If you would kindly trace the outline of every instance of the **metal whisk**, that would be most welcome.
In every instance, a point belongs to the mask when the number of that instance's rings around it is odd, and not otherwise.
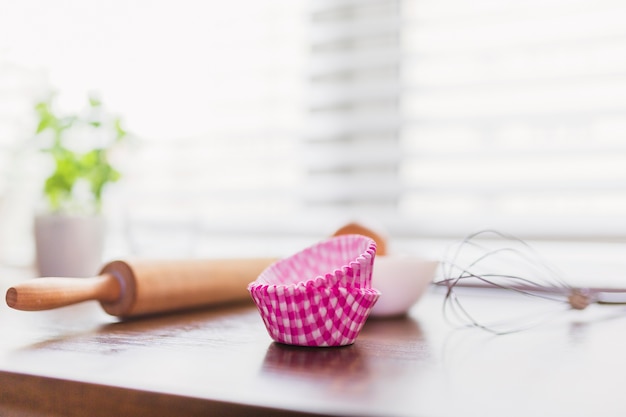
[[[449,321],[477,327],[496,334],[503,334],[519,331],[536,325],[567,309],[583,310],[593,303],[608,303],[601,295],[608,292],[626,293],[626,290],[578,288],[569,285],[560,271],[546,261],[528,244],[519,238],[494,230],[482,230],[468,236],[448,250],[442,262],[442,277],[434,282],[447,288],[444,301],[444,314]],[[529,299],[527,312],[520,314],[519,309],[504,308],[497,311],[485,311],[484,306],[470,307],[472,301],[480,303],[484,300],[479,297],[461,296],[460,291],[467,291],[472,288],[488,288],[506,291],[506,297],[523,296]],[[499,296],[505,295],[500,291]]]

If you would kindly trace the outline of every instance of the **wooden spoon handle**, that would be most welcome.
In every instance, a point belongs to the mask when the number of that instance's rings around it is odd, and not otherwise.
[[[11,308],[28,311],[38,311],[61,307],[89,300],[95,300],[109,302],[113,302],[121,298],[121,285],[113,275],[104,274],[96,277],[86,278],[63,278],[59,277],[31,280],[14,286],[8,289],[6,295],[6,302]]]

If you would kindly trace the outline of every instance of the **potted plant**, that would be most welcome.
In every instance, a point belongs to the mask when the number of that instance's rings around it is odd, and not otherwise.
[[[122,126],[120,118],[111,116],[105,112],[101,101],[90,95],[86,108],[81,112],[65,115],[59,115],[53,106],[53,96],[46,100],[38,102],[35,106],[37,118],[36,137],[43,152],[50,157],[50,172],[43,185],[44,210],[35,216],[34,228],[36,264],[40,275],[51,276],[87,276],[95,274],[101,264],[105,233],[102,212],[104,191],[107,185],[119,180],[121,174],[109,161],[109,152],[125,140],[127,133]]]

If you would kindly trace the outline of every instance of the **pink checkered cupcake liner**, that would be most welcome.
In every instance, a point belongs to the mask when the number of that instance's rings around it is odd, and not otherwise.
[[[331,287],[337,285],[346,287],[351,286],[362,288],[370,288],[373,265],[376,249],[376,244],[373,239],[360,235],[340,235],[318,243],[272,265],[262,272],[255,282],[259,284],[282,285],[298,285],[320,287]]]
[[[261,273],[257,280],[248,285],[248,289],[258,309],[270,336],[277,342],[294,345],[307,346],[339,346],[353,344],[381,293],[371,287],[371,278],[376,248],[375,242],[370,238],[359,235],[340,235],[314,245],[290,257],[277,262]]]
[[[277,342],[291,345],[324,347],[348,345],[354,343],[381,293],[371,288],[348,288],[336,286],[331,288],[317,287],[257,285],[250,288],[251,295],[257,306],[270,337]]]

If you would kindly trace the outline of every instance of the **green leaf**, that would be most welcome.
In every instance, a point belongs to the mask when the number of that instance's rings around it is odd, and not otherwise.
[[[50,125],[49,120],[45,119],[42,119],[39,123],[36,129],[36,133],[38,134],[50,127]]]
[[[100,107],[102,104],[101,100],[94,96],[89,96],[89,103],[91,107]]]
[[[56,130],[59,125],[58,120],[50,110],[50,104],[47,102],[40,102],[35,105],[35,110],[39,118],[39,122],[36,129],[37,134],[47,129]]]
[[[116,134],[116,141],[121,141],[126,135],[127,137],[127,132],[122,126],[121,119],[117,117],[114,121],[114,127]]]
[[[75,158],[74,154],[68,151],[60,150],[53,150],[53,154],[56,163],[55,170],[47,179],[44,185],[44,191],[53,210],[59,210],[64,202],[71,200],[72,189],[76,181],[80,175],[80,168],[78,162]]]

